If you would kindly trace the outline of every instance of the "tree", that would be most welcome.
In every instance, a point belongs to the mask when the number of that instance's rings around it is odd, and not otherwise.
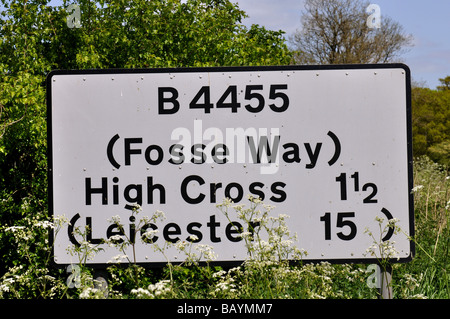
[[[295,52],[295,62],[301,64],[339,64],[362,63],[384,63],[397,61],[404,49],[412,44],[412,36],[405,34],[402,26],[387,16],[382,16],[380,28],[371,28],[366,24],[369,16],[366,12],[369,2],[358,0],[305,0],[305,10],[302,15],[302,28],[298,30],[289,38]]]
[[[441,85],[439,86],[437,86],[437,90],[444,91],[450,90],[450,76],[448,76],[444,78],[440,78],[439,80],[441,83]]]
[[[434,161],[450,166],[450,90],[433,90],[426,88],[416,87],[412,89],[412,119],[413,141],[413,148],[414,156],[427,155]]]
[[[42,219],[49,218],[47,208],[47,165],[45,79],[47,73],[53,69],[185,67],[289,64],[291,54],[284,42],[283,31],[272,31],[256,25],[248,28],[240,23],[246,14],[229,0],[132,0],[94,0],[64,1],[63,5],[55,7],[49,5],[50,0],[0,0],[1,5],[0,20],[0,255],[2,259],[0,274],[13,263],[20,263],[23,257],[10,248],[11,240],[1,229],[21,224],[24,217],[32,215]],[[80,23],[68,23],[67,18],[73,15],[68,4],[79,5]]]

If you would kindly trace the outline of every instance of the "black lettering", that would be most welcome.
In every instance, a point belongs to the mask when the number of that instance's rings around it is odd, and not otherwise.
[[[99,244],[100,244],[104,241],[100,238],[92,238],[92,218],[90,217],[86,217],[86,241],[94,245]]]
[[[320,151],[322,144],[323,143],[317,143],[314,151],[312,151],[312,149],[309,143],[304,143],[306,150],[310,160],[310,164],[307,164],[306,167],[307,169],[311,169],[315,167]]]
[[[256,187],[262,188],[263,186],[264,188],[264,184],[260,182],[254,182],[250,184],[249,187],[250,192],[258,197],[262,200],[264,200],[265,196],[264,192],[261,190],[257,190]]]
[[[226,145],[224,144],[218,143],[220,144],[215,145],[211,152],[214,162],[218,164],[224,164],[228,162],[228,159],[225,157],[229,155],[229,151]],[[218,156],[223,156],[220,160],[218,157]]]
[[[130,184],[125,187],[124,192],[124,197],[127,202],[132,203],[136,203],[140,205],[142,205],[142,185],[138,184]],[[132,210],[135,207],[131,205],[126,204],[124,208]],[[130,193],[133,189],[134,190],[136,194],[133,198],[130,194]]]
[[[268,163],[276,163],[276,160],[279,148],[280,136],[274,136],[272,148],[269,143],[268,136],[260,136],[258,143],[258,149],[256,149],[256,145],[252,136],[247,136],[248,145],[250,149],[251,156],[253,160],[253,163],[261,163],[261,157],[264,152],[267,154]]]
[[[153,230],[157,230],[158,228],[155,224],[151,223],[149,224],[147,224],[143,225],[140,231],[141,238],[143,242],[150,244],[151,244],[155,243],[158,239],[158,235],[157,237],[156,235],[150,238],[144,235],[149,227],[150,228]]]
[[[169,151],[171,155],[171,158],[169,159],[169,163],[174,164],[181,164],[184,162],[185,158],[185,157],[182,152],[184,147],[183,145],[179,144],[174,144],[170,146]],[[176,159],[176,160],[172,157],[177,155],[178,159]]]
[[[86,205],[91,205],[92,203],[92,197],[91,199],[92,194],[101,194],[102,196],[102,205],[107,205],[108,203],[107,177],[102,177],[102,184],[101,188],[92,188],[91,183],[91,178],[86,178],[85,181],[85,201]]]
[[[163,236],[165,240],[170,242],[175,243],[181,239],[178,237],[173,238],[169,236],[176,235],[181,235],[181,230],[178,224],[174,223],[169,223],[164,227],[163,232]],[[173,228],[173,230],[170,229]]]
[[[222,188],[222,183],[211,183],[210,186],[210,203],[216,203],[216,193],[217,189]]]
[[[141,149],[131,149],[130,146],[132,144],[142,143],[142,138],[126,138],[124,139],[125,157],[125,165],[131,165],[131,155],[134,154],[141,154]]]
[[[282,189],[287,185],[285,183],[281,182],[276,182],[271,185],[271,190],[274,194],[279,195],[279,197],[271,196],[270,199],[271,201],[278,202],[282,202],[286,200],[287,196],[286,192],[283,190]],[[278,188],[283,188],[281,189]]]
[[[165,204],[166,202],[166,192],[164,186],[160,184],[153,184],[153,177],[147,177],[147,199],[148,197],[147,203],[149,204],[153,204],[153,193],[155,189],[159,191],[160,197],[159,203],[161,204]]]
[[[244,191],[241,185],[237,183],[233,182],[229,184],[228,184],[225,189],[225,196],[226,198],[230,198],[232,201],[236,203],[241,201],[244,195]],[[231,195],[231,191],[234,187],[237,191],[237,195],[234,197]]]
[[[196,243],[202,240],[203,236],[201,232],[199,230],[195,230],[194,227],[197,228],[201,228],[202,224],[198,222],[192,222],[187,225],[187,230],[189,234],[194,235],[198,237],[198,239],[194,240],[190,238],[190,236],[185,239],[190,242]]]
[[[159,87],[158,90],[158,110],[159,114],[174,114],[179,111],[180,105],[180,104],[177,99],[178,97],[178,92],[175,88],[171,87]],[[171,108],[166,108],[163,106],[167,103],[173,104]],[[165,97],[165,92],[170,93],[171,93],[171,97]]]
[[[111,224],[107,229],[107,234],[106,232],[107,238],[108,239],[110,239],[110,237],[117,235],[123,236],[124,234],[123,227],[120,226],[116,224]],[[123,239],[121,238],[119,239],[115,239],[111,240],[114,244],[118,244],[123,242]],[[113,231],[116,229],[117,229],[117,231]]]
[[[80,214],[78,213],[72,217],[68,226],[68,235],[70,242],[72,242],[76,247],[80,247],[80,243],[76,240],[74,233],[75,224],[78,219],[80,218]]]
[[[238,222],[233,221],[228,224],[225,231],[227,239],[231,241],[232,242],[238,242],[242,240],[242,237],[240,236],[234,237],[233,234],[238,234],[242,233],[243,228],[241,224]]]
[[[213,103],[210,102],[210,87],[208,86],[203,86],[198,92],[190,103],[189,106],[190,109],[204,109],[205,114],[206,113],[210,113],[210,111],[213,107]],[[203,95],[204,98],[204,102],[203,103],[199,102],[199,101]]]
[[[133,215],[129,217],[129,221],[131,222],[129,226],[130,236],[130,241],[133,245],[135,243],[135,239],[136,225],[134,223],[136,218]]]
[[[107,155],[108,159],[113,166],[117,169],[121,168],[120,167],[120,164],[118,164],[114,157],[113,152],[114,145],[115,143],[120,137],[117,133],[116,135],[112,137],[107,146]]]
[[[254,240],[254,235],[256,228],[260,226],[260,222],[256,222],[250,221],[248,224],[248,230],[251,234],[251,240]]]
[[[164,155],[163,149],[160,146],[156,145],[149,145],[145,151],[145,158],[148,163],[152,165],[158,165],[162,162]],[[151,157],[151,152],[154,150],[156,150],[158,155],[157,156],[156,160],[153,160]]]
[[[191,181],[195,181],[200,185],[206,184],[205,183],[205,181],[199,176],[195,175],[191,175],[186,177],[183,181],[181,185],[181,193],[182,197],[185,201],[186,202],[190,204],[196,204],[200,203],[204,200],[205,196],[205,195],[201,193],[195,198],[190,197],[188,194],[187,189],[188,185]]]
[[[299,154],[300,152],[299,147],[297,144],[293,143],[287,143],[283,145],[283,149],[292,148],[292,150],[288,151],[283,154],[283,160],[287,163],[292,163],[297,162],[295,163],[300,163],[301,159]]]
[[[216,227],[220,226],[220,223],[215,221],[215,215],[211,215],[210,217],[210,221],[207,223],[207,227],[211,228],[210,229],[210,238],[212,242],[221,242],[221,240],[220,238],[216,236]]]
[[[202,164],[206,162],[206,156],[203,151],[206,147],[206,145],[202,144],[194,144],[191,148],[191,152],[193,156],[193,158],[191,158],[191,162],[195,164]],[[201,150],[198,149],[200,148]]]
[[[119,186],[117,185],[113,185],[113,203],[114,205],[118,205],[119,203]],[[113,180],[114,183],[118,183],[119,182],[119,178],[118,177],[114,177]]]

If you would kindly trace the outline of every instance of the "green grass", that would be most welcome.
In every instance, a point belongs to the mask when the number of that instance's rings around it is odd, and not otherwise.
[[[419,279],[417,286],[411,292],[422,295],[428,298],[439,299],[446,299],[450,298],[450,261],[449,257],[450,231],[449,225],[450,205],[450,174],[449,169],[431,162],[428,158],[424,157],[416,160],[414,164],[414,191],[416,242],[416,256],[410,263],[397,267],[397,271],[400,276],[404,276],[409,273]],[[401,292],[406,288],[398,285],[397,289]],[[394,279],[398,280],[398,275]]]

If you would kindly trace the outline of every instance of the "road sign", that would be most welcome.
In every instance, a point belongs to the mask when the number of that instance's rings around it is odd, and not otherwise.
[[[247,195],[252,195],[275,207],[270,215],[287,214],[289,230],[299,236],[295,246],[308,252],[305,261],[356,262],[376,263],[376,257],[366,253],[375,241],[389,243],[395,250],[399,261],[411,260],[415,245],[408,238],[413,235],[412,168],[410,112],[410,75],[408,67],[402,64],[372,65],[193,68],[171,69],[52,71],[47,78],[48,93],[49,171],[50,210],[54,217],[64,216],[71,222],[53,235],[55,264],[64,265],[78,262],[76,255],[71,255],[67,249],[88,242],[102,250],[86,261],[90,264],[105,264],[122,252],[131,257],[131,247],[124,251],[106,244],[105,240],[119,242],[136,235],[133,254],[137,263],[156,265],[160,263],[180,261],[183,256],[173,247],[162,254],[153,246],[195,239],[195,244],[211,245],[219,263],[238,262],[248,258],[244,241],[227,218],[216,207],[225,197],[237,204],[248,204]],[[393,219],[402,232],[395,232],[392,227],[381,233],[376,217],[383,217],[382,228]],[[164,212],[167,219],[155,221],[143,220],[158,210]],[[154,232],[150,241],[139,239],[147,231]],[[138,215],[131,213],[137,203],[143,209]],[[112,221],[118,218],[125,227],[119,228]],[[146,225],[136,234],[137,225],[143,221]]]

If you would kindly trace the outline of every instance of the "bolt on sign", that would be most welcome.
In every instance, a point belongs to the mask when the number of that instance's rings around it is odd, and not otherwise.
[[[64,216],[68,221],[52,238],[55,265],[66,265],[79,262],[76,255],[69,253],[71,247],[78,247],[87,242],[100,249],[85,262],[94,265],[104,265],[123,252],[106,242],[135,238],[133,252],[136,263],[153,265],[181,261],[183,255],[173,246],[163,254],[153,246],[183,241],[212,246],[217,263],[240,263],[248,257],[245,242],[234,225],[244,226],[230,213],[229,219],[215,206],[227,198],[238,204],[249,204],[248,195],[261,198],[263,202],[275,206],[270,215],[286,214],[289,231],[297,234],[296,248],[307,251],[304,261],[374,263],[378,257],[367,253],[376,238],[395,249],[395,261],[409,261],[414,254],[413,225],[410,78],[409,68],[402,64],[370,65],[249,67],[52,71],[47,78],[50,211],[55,219]],[[149,221],[137,231],[137,224],[157,211],[163,211],[166,219]],[[385,226],[394,219],[401,232]],[[152,238],[142,237],[148,230],[153,232]],[[120,218],[122,228],[111,222]],[[142,211],[134,215],[137,204]],[[127,255],[133,254],[128,246]]]

